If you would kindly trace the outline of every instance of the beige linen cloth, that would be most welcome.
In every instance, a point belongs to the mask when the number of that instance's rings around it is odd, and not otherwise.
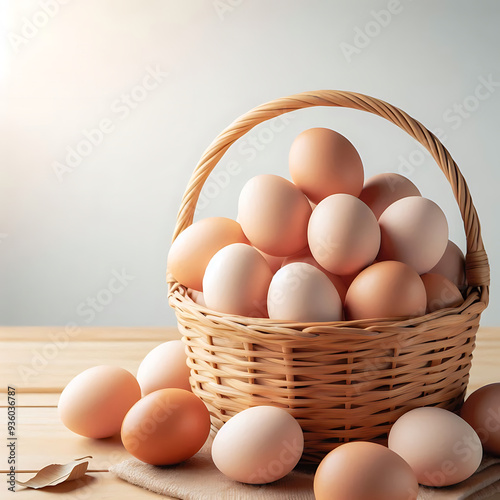
[[[172,466],[152,466],[135,459],[130,459],[112,466],[110,471],[122,479],[136,485],[160,494],[184,500],[314,500],[313,485],[314,474],[312,469],[298,467],[283,479],[267,485],[249,485],[236,482],[223,475],[215,466],[210,455],[210,441],[192,458],[180,464]],[[418,500],[474,500],[487,499],[500,490],[500,458],[485,457],[475,474],[467,480],[451,487],[435,488],[420,487]]]

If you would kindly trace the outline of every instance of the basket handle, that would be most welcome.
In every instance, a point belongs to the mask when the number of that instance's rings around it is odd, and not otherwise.
[[[237,119],[218,135],[202,156],[192,175],[182,199],[174,232],[173,239],[192,223],[197,201],[203,186],[211,172],[230,146],[238,139],[260,123],[288,112],[315,106],[329,106],[350,108],[369,112],[384,118],[401,128],[428,150],[449,181],[462,216],[467,241],[466,274],[469,286],[483,288],[482,300],[487,303],[490,271],[487,256],[483,244],[479,219],[466,182],[453,158],[436,136],[420,123],[398,108],[384,101],[361,94],[347,91],[324,90],[305,92],[274,100],[254,108]]]

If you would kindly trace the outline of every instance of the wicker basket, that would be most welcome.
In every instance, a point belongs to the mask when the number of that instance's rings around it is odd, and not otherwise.
[[[386,119],[403,129],[429,151],[449,181],[462,214],[467,240],[466,273],[469,286],[464,303],[459,307],[445,309],[420,317],[402,321],[388,319],[325,323],[294,323],[225,315],[207,309],[193,302],[182,285],[169,274],[169,303],[174,308],[187,350],[193,392],[205,402],[210,411],[214,431],[236,413],[252,406],[273,405],[285,408],[299,421],[305,436],[304,462],[316,463],[339,443],[359,439],[383,442],[392,423],[405,412],[414,407],[432,405],[454,410],[462,403],[466,389],[480,316],[487,305],[489,296],[489,267],[481,236],[479,220],[464,178],[448,152],[436,137],[421,124],[396,107],[374,98],[350,92],[324,90],[303,93],[275,100],[255,108],[238,119],[221,133],[204,153],[193,174],[184,195],[178,215],[174,238],[192,223],[196,204],[204,182],[232,143],[261,122],[291,111],[314,106],[335,106],[367,111]]]

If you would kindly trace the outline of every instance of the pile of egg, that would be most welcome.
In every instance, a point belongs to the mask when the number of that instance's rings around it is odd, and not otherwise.
[[[289,157],[291,181],[276,175],[258,175],[247,182],[240,193],[237,221],[221,217],[212,217],[197,221],[182,232],[173,243],[168,256],[168,270],[178,282],[188,288],[194,301],[220,313],[254,317],[267,317],[278,321],[321,322],[392,317],[413,317],[447,307],[456,307],[463,302],[462,293],[466,290],[464,257],[458,246],[448,239],[448,226],[445,214],[436,203],[424,197],[410,180],[396,173],[383,173],[365,180],[361,158],[351,142],[339,133],[325,128],[311,128],[298,135],[291,146]]]
[[[189,372],[184,345],[179,339],[158,345],[146,356],[138,368],[137,376],[117,366],[97,366],[80,373],[63,389],[58,406],[61,422],[71,430],[89,438],[104,438],[120,434],[125,449],[136,458],[151,465],[174,466],[192,457],[206,444],[203,453],[210,454],[215,467],[229,479],[246,484],[269,484],[288,475],[298,463],[304,450],[304,436],[299,422],[283,408],[265,405],[248,408],[232,416],[221,428],[210,444],[210,415],[203,401],[190,391]],[[483,457],[483,451],[500,457],[500,382],[482,387],[469,396],[462,407],[459,415],[437,407],[421,407],[405,412],[394,424],[389,433],[387,446],[364,441],[349,442],[336,447],[325,456],[310,481],[316,500],[415,500],[418,496],[419,484],[434,487],[454,485],[467,479],[477,471]],[[206,471],[206,462],[193,461],[187,471],[192,474],[198,463]],[[301,481],[308,487],[302,475]]]

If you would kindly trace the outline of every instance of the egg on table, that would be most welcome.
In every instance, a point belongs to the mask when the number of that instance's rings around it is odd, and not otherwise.
[[[302,455],[304,443],[303,433],[299,424],[286,410],[271,406],[257,406],[241,411],[229,419],[221,428],[216,435],[212,445],[212,457],[215,465],[222,473],[236,481],[252,484],[261,484],[273,482],[285,476],[296,466]]]
[[[418,485],[416,477],[409,465],[400,456],[384,446],[372,442],[356,441],[340,445],[323,458],[314,476],[314,492],[316,500],[416,500],[418,493]]]
[[[101,365],[87,369],[72,379],[64,389],[59,399],[58,408],[59,417],[64,425],[72,431],[83,436],[91,438],[103,438],[110,437],[120,432],[122,422],[127,412],[141,398],[141,389],[136,379],[128,370],[115,366]]]
[[[193,456],[204,444],[209,434],[210,428],[210,415],[204,403],[193,393],[182,389],[170,388],[156,391],[147,395],[140,400],[129,410],[124,419],[121,430],[121,436],[123,444],[127,451],[135,457],[142,461],[152,465],[167,465],[179,463]]]
[[[144,396],[159,389],[172,388],[191,390],[189,379],[190,375],[190,370],[187,364],[186,347],[184,343],[180,340],[172,340],[161,344],[156,347],[147,354],[139,366],[137,374],[137,379],[141,388],[142,396]]]
[[[500,383],[493,383],[482,387],[470,394],[461,408],[460,415],[477,433],[483,445],[484,450],[495,455],[500,456]]]
[[[390,449],[399,454],[410,466],[413,470],[419,483],[428,486],[441,487],[456,484],[468,478],[477,470],[482,458],[482,447],[480,439],[472,427],[464,420],[452,412],[436,407],[421,407],[409,411],[399,418],[393,425],[389,433],[388,445]]]

